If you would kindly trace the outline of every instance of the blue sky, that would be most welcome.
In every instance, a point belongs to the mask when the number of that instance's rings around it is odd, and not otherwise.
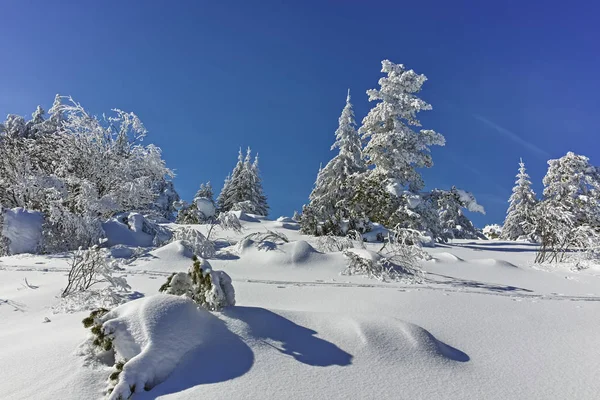
[[[38,103],[48,109],[56,93],[71,95],[94,113],[101,113],[116,107],[138,113],[150,132],[147,140],[160,145],[169,166],[177,171],[176,186],[182,196],[189,199],[201,182],[211,180],[218,191],[236,160],[238,148],[250,146],[260,154],[264,184],[274,217],[299,210],[310,192],[320,163],[325,163],[334,155],[329,151],[348,87],[351,91],[358,122],[370,109],[365,90],[376,87],[380,74],[380,60],[387,58],[429,76],[421,96],[433,105],[433,111],[420,114],[424,127],[444,133],[448,145],[433,149],[434,168],[422,172],[428,187],[448,188],[453,185],[472,191],[487,210],[487,216],[472,216],[477,225],[503,221],[519,158],[523,157],[539,194],[547,159],[559,157],[570,151],[586,155],[597,165],[600,161],[598,138],[600,122],[600,54],[598,50],[600,6],[596,2],[508,1],[435,2],[363,1],[243,1],[102,1],[0,1],[0,114],[30,114]]]

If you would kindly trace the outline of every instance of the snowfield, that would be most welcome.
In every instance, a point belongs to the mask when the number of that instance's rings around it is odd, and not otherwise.
[[[299,233],[297,224],[288,219],[270,221],[260,218],[244,218],[242,234],[218,230],[217,258],[209,260],[214,270],[223,270],[233,278],[237,305],[215,313],[199,310],[182,298],[157,293],[169,274],[189,270],[192,254],[178,241],[145,253],[125,266],[122,272],[138,297],[103,317],[111,328],[122,333],[114,347],[132,361],[124,366],[122,385],[112,394],[128,396],[135,382],[135,399],[597,399],[600,392],[600,269],[573,271],[563,267],[545,268],[533,265],[536,247],[527,243],[492,241],[459,241],[426,249],[433,259],[421,262],[426,274],[423,284],[386,283],[357,276],[341,276],[347,261],[341,252],[321,253],[316,239]],[[59,304],[61,288],[65,287],[70,253],[45,256],[23,255],[0,258],[0,398],[4,400],[23,399],[104,399],[111,367],[81,354],[89,333],[80,323],[90,312],[54,313],[52,308]],[[289,243],[265,243],[260,249],[243,236],[268,230],[285,233]],[[376,251],[380,245],[373,243],[366,248]],[[207,226],[193,226],[206,234]],[[120,249],[119,256],[134,254]]]

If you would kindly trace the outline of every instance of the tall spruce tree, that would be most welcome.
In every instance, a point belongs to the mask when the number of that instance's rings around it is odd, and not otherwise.
[[[380,89],[372,89],[367,91],[370,101],[379,101],[377,105],[369,111],[368,115],[363,120],[362,125],[359,131],[364,139],[368,139],[368,143],[363,151],[367,159],[368,165],[374,166],[372,173],[378,175],[390,183],[407,187],[412,193],[423,189],[424,183],[416,168],[429,167],[433,165],[430,149],[431,145],[445,145],[445,140],[442,135],[432,130],[423,130],[415,131],[410,127],[420,127],[421,123],[416,116],[418,112],[432,109],[431,105],[420,99],[417,95],[427,78],[423,75],[416,74],[413,70],[406,70],[403,64],[395,64],[385,59],[382,63],[382,71],[387,75],[379,80]]]
[[[519,165],[519,171],[516,177],[515,185],[509,200],[510,205],[507,211],[507,215],[503,225],[501,238],[507,240],[515,240],[520,237],[533,234],[535,228],[534,215],[537,202],[535,194],[531,187],[531,182],[526,171],[525,165],[521,159]]]
[[[268,215],[269,207],[267,202],[267,198],[264,193],[262,184],[262,180],[260,176],[259,163],[259,158],[257,154],[251,167],[252,176],[251,197],[250,201],[255,205],[255,213],[264,216]]]
[[[335,133],[336,139],[330,150],[338,149],[338,154],[326,164],[325,168],[320,168],[317,177],[314,188],[309,197],[310,202],[306,207],[313,209],[309,212],[305,209],[303,213],[309,218],[317,219],[319,223],[306,220],[302,225],[304,232],[312,234],[343,234],[346,227],[345,220],[349,221],[350,229],[357,223],[353,219],[356,215],[351,208],[351,198],[353,197],[354,187],[349,181],[352,176],[366,171],[362,153],[361,139],[356,129],[355,119],[349,89],[346,104],[339,118],[339,125]],[[315,231],[315,227],[319,227],[318,231]]]

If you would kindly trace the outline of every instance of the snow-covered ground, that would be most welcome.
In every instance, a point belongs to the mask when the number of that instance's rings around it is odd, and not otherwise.
[[[600,269],[590,269],[578,272],[562,268],[547,269],[532,265],[536,247],[530,244],[494,241],[459,241],[426,250],[434,257],[423,263],[425,282],[421,284],[386,283],[360,277],[339,275],[347,263],[342,253],[320,253],[315,239],[301,235],[292,221],[244,221],[242,234],[218,231],[219,245],[218,259],[209,260],[213,268],[226,271],[233,279],[237,305],[215,314],[191,319],[189,324],[175,323],[166,340],[164,360],[176,368],[148,392],[135,393],[132,399],[349,399],[597,399],[600,392]],[[69,254],[49,256],[24,255],[0,258],[0,399],[102,399],[111,368],[78,355],[88,333],[80,321],[89,313],[53,313],[52,307],[59,303],[60,289],[65,286]],[[178,241],[152,251],[126,266],[123,273],[142,301],[154,295],[172,272],[186,271],[191,264],[190,254]],[[234,244],[243,236],[268,229],[285,233],[291,242],[265,249]],[[189,350],[178,363],[172,363],[173,349],[171,341],[180,336],[185,337]],[[161,364],[160,346],[155,346],[151,366]],[[173,310],[181,308],[190,313],[185,304],[173,304]]]

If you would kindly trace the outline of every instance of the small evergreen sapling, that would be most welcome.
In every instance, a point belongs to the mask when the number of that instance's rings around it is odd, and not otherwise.
[[[172,274],[161,287],[159,291],[164,293],[189,297],[200,306],[210,311],[219,311],[225,307],[235,305],[235,293],[230,276],[222,271],[215,271],[206,260],[194,256],[192,265],[187,273],[180,272]]]

